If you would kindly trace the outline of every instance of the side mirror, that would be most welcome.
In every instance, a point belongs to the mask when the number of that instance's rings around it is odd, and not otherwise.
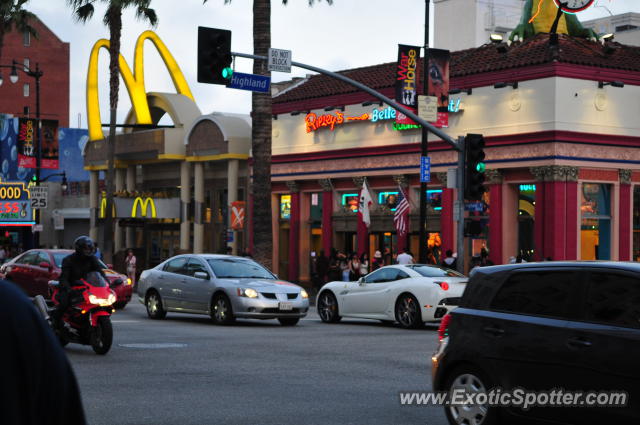
[[[358,281],[358,283],[360,286],[364,286],[366,282],[365,283],[365,279],[364,277],[360,277]]]
[[[51,268],[51,264],[47,262],[44,261],[39,263],[39,267],[48,269]]]
[[[200,271],[198,271],[194,273],[194,277],[197,278],[205,280],[208,280],[209,278],[209,277],[208,273]]]

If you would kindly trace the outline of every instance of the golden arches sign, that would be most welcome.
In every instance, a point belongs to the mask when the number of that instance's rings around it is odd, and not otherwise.
[[[174,58],[166,46],[153,31],[145,31],[137,38],[134,54],[134,72],[132,72],[123,56],[119,54],[119,63],[120,73],[125,83],[138,124],[152,124],[151,116],[146,94],[144,79],[144,57],[143,53],[144,43],[147,39],[152,41],[159,53],[171,77],[177,92],[193,100],[193,96],[181,70]],[[100,115],[98,87],[98,58],[101,47],[108,51],[110,45],[109,40],[101,39],[94,44],[91,52],[88,71],[86,92],[87,98],[87,112],[89,132],[89,140],[93,141],[104,139]]]
[[[156,219],[157,215],[155,204],[152,198],[147,197],[144,201],[141,197],[137,197],[134,202],[132,208],[131,215],[132,219],[136,217],[137,207],[139,203],[140,207],[141,217],[147,217],[147,209],[150,204],[151,208],[151,217]]]

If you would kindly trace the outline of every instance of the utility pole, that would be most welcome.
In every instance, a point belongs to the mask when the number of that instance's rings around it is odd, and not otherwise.
[[[419,229],[419,263],[423,264],[427,264],[427,182],[421,182],[420,187],[420,206]],[[430,0],[425,0],[425,40],[423,66],[423,93],[428,96],[429,68],[428,70],[429,50],[429,30],[430,8]],[[421,157],[428,157],[428,129],[423,126],[422,128]]]
[[[454,203],[454,217],[457,213],[458,220],[457,225],[457,260],[457,269],[459,272],[464,274],[465,266],[465,249],[464,245],[465,237],[464,233],[465,223],[465,215],[464,200],[466,172],[465,166],[466,150],[465,137],[461,135],[458,139],[458,146],[462,149],[458,151],[458,168],[456,177],[457,195],[457,199]]]

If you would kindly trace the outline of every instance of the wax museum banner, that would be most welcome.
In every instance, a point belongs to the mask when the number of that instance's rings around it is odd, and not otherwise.
[[[58,120],[42,120],[42,144],[41,151],[42,155],[41,168],[46,169],[59,169],[59,149],[58,126]]]
[[[448,127],[449,87],[450,52],[448,50],[436,49],[429,49],[429,55],[428,59],[429,67],[429,73],[428,96],[432,96],[437,98],[438,114],[438,120],[434,123],[436,127]]]
[[[18,118],[18,135],[17,139],[18,159],[18,167],[27,168],[36,168],[36,132],[37,132],[35,119],[23,118]]]
[[[418,103],[417,95],[418,71],[418,65],[420,53],[420,46],[399,45],[396,75],[395,94],[395,100],[409,109],[413,111],[417,111]],[[401,124],[417,124],[400,112],[398,112],[396,118],[396,123]]]

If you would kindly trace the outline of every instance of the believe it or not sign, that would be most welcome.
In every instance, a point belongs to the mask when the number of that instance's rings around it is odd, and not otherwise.
[[[419,117],[429,122],[435,122],[438,117],[438,101],[437,97],[433,96],[424,96],[420,95],[422,96],[418,96],[418,113]]]
[[[32,209],[42,209],[47,208],[48,200],[48,186],[34,186],[30,188],[31,198],[31,203]]]
[[[0,226],[30,226],[34,225],[33,216],[30,199],[30,192],[25,186],[24,182],[0,182]]]
[[[268,71],[284,72],[291,73],[292,54],[292,50],[287,50],[269,48],[268,53]]]

